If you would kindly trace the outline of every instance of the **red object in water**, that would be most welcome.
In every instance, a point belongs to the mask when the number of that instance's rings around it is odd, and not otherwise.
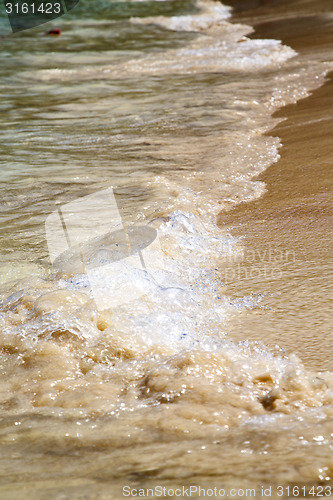
[[[52,35],[57,36],[61,34],[61,29],[59,28],[54,28],[45,33],[45,35]]]

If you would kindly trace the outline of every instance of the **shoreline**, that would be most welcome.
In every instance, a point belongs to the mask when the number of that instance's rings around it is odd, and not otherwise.
[[[266,193],[258,200],[240,204],[229,212],[220,212],[217,223],[223,227],[232,227],[233,236],[243,236],[244,248],[253,250],[257,258],[246,256],[241,263],[230,267],[229,272],[230,281],[226,285],[226,293],[232,296],[244,294],[263,294],[265,308],[249,311],[234,321],[230,333],[233,340],[240,341],[246,338],[264,342],[269,348],[282,347],[289,354],[296,353],[308,368],[320,370],[333,370],[333,362],[330,358],[330,334],[333,324],[330,317],[329,286],[331,270],[329,250],[332,239],[333,205],[330,189],[330,171],[333,162],[330,157],[330,142],[333,132],[333,118],[329,111],[333,109],[333,72],[327,75],[324,85],[311,92],[310,96],[275,112],[272,117],[282,119],[267,135],[281,138],[280,161],[255,178],[266,183]],[[304,24],[302,17],[293,19],[293,35],[289,33],[290,25],[283,19],[260,23],[255,26],[254,38],[268,37],[270,28],[274,36],[298,51],[302,55],[309,53],[309,25],[317,34],[320,26],[314,26],[314,22],[319,16],[315,15]],[[333,29],[328,19],[326,29],[322,29],[315,40],[315,52],[322,46],[322,53],[328,52],[329,33],[333,33]],[[286,262],[262,258],[268,247],[281,256],[294,252],[295,260]],[[238,12],[233,22],[247,22],[246,15]],[[308,41],[303,51],[301,44],[304,40]],[[320,18],[321,27],[326,23]]]

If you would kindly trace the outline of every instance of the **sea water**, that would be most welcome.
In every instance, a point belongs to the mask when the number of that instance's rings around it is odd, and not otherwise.
[[[250,486],[288,484],[318,485],[331,479],[333,465],[331,454],[333,403],[333,373],[312,371],[282,345],[267,348],[264,331],[255,341],[249,336],[233,339],[231,322],[248,311],[264,310],[266,289],[233,298],[228,294],[224,270],[228,262],[249,251],[230,228],[217,223],[218,217],[240,204],[259,199],[266,191],[265,183],[255,178],[279,159],[280,140],[268,133],[280,120],[272,117],[273,112],[306,96],[322,84],[333,63],[326,57],[298,57],[296,51],[277,40],[249,38],[251,26],[230,22],[231,8],[214,1],[89,2],[82,0],[77,8],[52,24],[62,27],[61,37],[45,37],[43,27],[2,38],[1,124],[1,269],[0,336],[1,358],[1,453],[3,498],[47,498],[121,498],[121,487],[196,485]],[[51,265],[45,222],[55,210],[112,188],[123,223],[155,228],[163,261],[154,276],[148,270],[124,269],[117,275],[117,299],[100,308],[86,272],[78,272],[65,252],[59,269]],[[100,227],[100,212],[91,210],[83,226]],[[100,281],[98,293],[108,295],[109,280]]]

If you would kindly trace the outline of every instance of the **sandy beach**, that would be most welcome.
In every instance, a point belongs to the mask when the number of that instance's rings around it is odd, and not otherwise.
[[[258,178],[266,183],[267,193],[257,201],[239,206],[230,213],[220,215],[220,224],[237,225],[237,234],[246,235],[245,242],[253,250],[235,271],[235,275],[245,278],[229,285],[228,289],[239,292],[267,290],[273,295],[266,300],[271,310],[250,312],[232,332],[240,341],[244,336],[260,340],[264,337],[269,346],[281,345],[291,352],[296,352],[307,366],[320,370],[332,370],[331,344],[332,320],[331,312],[332,300],[331,282],[332,278],[332,183],[333,81],[329,73],[326,83],[308,97],[282,109],[274,116],[283,120],[269,133],[280,137],[282,144],[280,160]],[[333,30],[331,19],[325,19],[323,14],[329,6],[327,2],[306,3],[301,2],[287,3],[281,2],[261,10],[255,26],[255,37],[276,37],[297,50],[301,57],[324,57],[331,49]],[[251,22],[256,12],[246,11],[236,15],[236,21]]]
[[[6,500],[54,500],[188,497],[316,498],[332,496],[333,366],[331,353],[332,245],[332,157],[333,107],[332,8],[329,0],[236,0],[232,17],[228,6],[211,0],[91,3],[81,0],[76,9],[49,25],[60,31],[59,36],[47,37],[43,26],[12,35],[2,34],[7,18],[0,12],[2,81],[0,88],[3,117],[0,127],[1,172],[0,185],[0,498]]]

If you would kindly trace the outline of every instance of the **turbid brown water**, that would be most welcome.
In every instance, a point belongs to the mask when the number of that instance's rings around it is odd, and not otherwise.
[[[330,367],[328,322],[329,262],[329,194],[327,187],[330,163],[330,83],[319,89],[331,62],[329,2],[265,2],[237,3],[243,10],[233,18],[257,26],[255,37],[281,37],[300,52],[299,56],[276,42],[247,40],[250,28],[225,23],[225,12],[218,4],[204,1],[195,5],[176,2],[117,2],[115,20],[107,18],[111,6],[97,2],[96,12],[89,6],[65,23],[61,38],[55,42],[32,32],[2,40],[11,58],[4,52],[4,107],[8,112],[1,130],[4,176],[1,186],[2,256],[0,335],[1,358],[0,497],[6,499],[98,499],[123,498],[124,486],[154,498],[145,488],[166,487],[165,497],[173,497],[172,490],[193,487],[192,499],[202,497],[197,487],[223,489],[228,497],[263,496],[263,486],[272,498],[331,496],[332,491],[333,373],[321,371]],[[53,275],[45,243],[45,220],[59,204],[66,204],[111,185],[125,198],[124,212],[157,228],[167,263],[163,278],[174,280],[164,287],[144,273],[131,275],[127,283],[148,287],[140,298],[100,312],[84,276]],[[315,90],[312,96],[280,111],[274,123],[270,112]],[[98,215],[88,211],[83,222],[98,223]],[[281,160],[271,167],[277,156],[278,137],[282,137]],[[219,215],[220,230],[215,227],[214,214],[230,207]],[[320,35],[310,42],[314,28]],[[252,180],[261,171],[261,182]]]

